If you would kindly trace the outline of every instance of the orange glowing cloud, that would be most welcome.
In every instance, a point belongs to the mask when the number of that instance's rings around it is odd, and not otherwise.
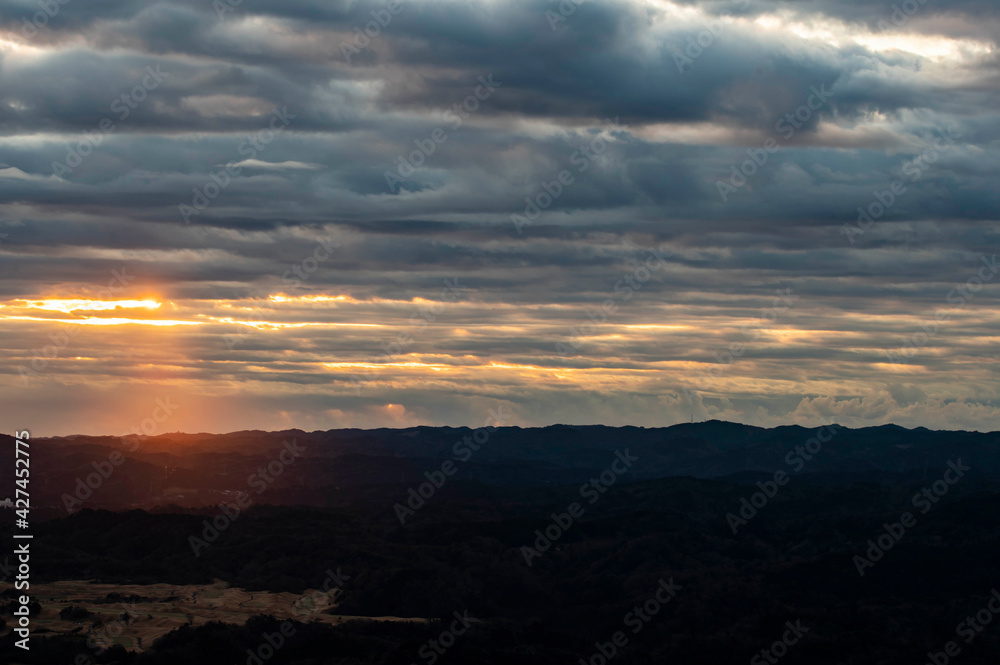
[[[24,303],[23,308],[28,309],[37,309],[51,311],[57,311],[69,314],[76,311],[112,311],[119,308],[129,309],[134,308],[142,308],[154,310],[160,308],[163,304],[153,300],[116,300],[110,301],[78,299],[61,299],[27,300],[21,299],[14,302]]]

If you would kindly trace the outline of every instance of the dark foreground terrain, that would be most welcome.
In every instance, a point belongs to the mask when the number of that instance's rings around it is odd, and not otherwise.
[[[30,653],[13,647],[10,591],[4,591],[6,634],[0,638],[0,663],[382,663],[729,664],[996,664],[1000,657],[1000,435],[897,428],[762,429],[711,421],[662,429],[579,427],[483,430],[420,428],[399,430],[168,435],[146,439],[88,438],[39,440],[33,443],[33,583],[87,580],[121,586],[122,594],[88,594],[71,587],[49,632],[33,634]],[[178,608],[180,590],[143,598],[142,587],[185,584],[187,607],[203,608],[149,644],[115,638],[116,625],[156,622],[154,602]],[[52,587],[44,587],[36,617],[56,616]],[[189,594],[194,588],[234,600],[228,610]],[[274,609],[237,621],[235,608],[248,613],[269,594]],[[8,558],[0,573],[8,590],[14,573]],[[117,619],[99,612],[104,602],[121,610]],[[12,518],[3,519],[4,542],[10,542]],[[320,590],[326,603],[308,605]],[[0,480],[13,487],[11,471]]]

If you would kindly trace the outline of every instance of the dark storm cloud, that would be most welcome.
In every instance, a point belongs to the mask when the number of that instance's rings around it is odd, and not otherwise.
[[[584,122],[611,115],[629,123],[703,121],[754,127],[769,126],[782,114],[800,104],[812,85],[836,88],[837,96],[810,121],[832,114],[852,117],[870,110],[892,113],[909,108],[936,108],[958,103],[976,92],[921,80],[897,81],[876,69],[884,65],[909,70],[918,64],[909,56],[874,54],[858,47],[839,50],[798,40],[786,44],[745,26],[732,26],[694,62],[692,71],[678,72],[674,54],[685,49],[685,40],[703,29],[696,21],[673,28],[651,27],[646,12],[636,5],[584,3],[563,29],[553,32],[544,20],[546,3],[512,3],[499,12],[486,6],[434,4],[407,12],[405,7],[364,52],[376,56],[347,65],[338,45],[351,43],[354,27],[363,26],[380,4],[354,5],[350,13],[309,13],[305,6],[282,8],[246,2],[221,20],[205,4],[200,8],[157,4],[132,14],[124,7],[101,19],[69,2],[42,33],[84,38],[85,47],[72,40],[56,54],[16,68],[4,68],[3,89],[20,110],[5,105],[0,130],[91,129],[108,111],[109,103],[135,86],[147,65],[161,65],[172,77],[153,95],[154,103],[140,105],[122,131],[227,131],[252,128],[252,119],[238,110],[219,116],[192,101],[200,96],[228,96],[256,100],[261,106],[289,104],[299,110],[299,130],[342,131],[374,123],[369,113],[444,109],[465,98],[479,75],[492,74],[504,89],[479,111],[482,116],[559,118]],[[293,21],[279,30],[239,22],[255,16]],[[380,91],[359,102],[358,87],[375,76],[382,83]]]

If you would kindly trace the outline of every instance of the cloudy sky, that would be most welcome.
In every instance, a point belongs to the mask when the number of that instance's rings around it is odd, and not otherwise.
[[[828,423],[995,430],[1000,419],[997,270],[1000,148],[1000,12],[994,0],[739,0],[515,1],[1,0],[0,10],[0,412],[8,430],[27,428],[37,435],[145,432],[484,424],[502,406],[508,424],[595,423],[655,426],[714,418],[764,425]]]

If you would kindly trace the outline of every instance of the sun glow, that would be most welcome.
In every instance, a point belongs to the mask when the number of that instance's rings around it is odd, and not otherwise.
[[[71,321],[75,324],[88,325],[122,325],[133,324],[163,327],[172,326],[194,326],[201,325],[201,322],[174,320],[152,319],[105,318],[91,317],[85,319]]]
[[[69,314],[78,311],[112,311],[119,308],[131,309],[136,308],[143,308],[153,310],[160,308],[163,304],[153,300],[126,300],[110,301],[75,299],[62,299],[28,300],[21,299],[16,301],[24,304],[24,309],[37,309],[51,311],[57,311]]]

